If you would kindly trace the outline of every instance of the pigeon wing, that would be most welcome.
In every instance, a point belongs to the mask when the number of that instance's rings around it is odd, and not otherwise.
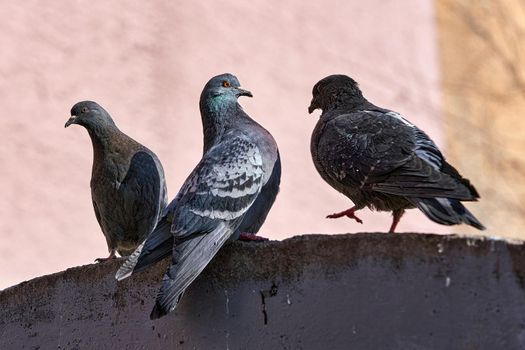
[[[236,137],[212,147],[188,178],[182,188],[180,198],[173,217],[172,231],[175,237],[179,239],[195,234],[206,233],[214,229],[218,221],[229,221],[244,215],[257,197],[263,184],[263,174],[262,157],[257,146],[244,138]]]
[[[123,201],[121,207],[127,220],[133,220],[138,232],[151,232],[157,224],[165,204],[165,183],[163,171],[159,169],[153,156],[144,150],[140,150],[134,154],[130,161],[129,168],[125,176],[118,189]]]
[[[180,198],[174,212],[171,230],[175,239],[171,265],[164,277],[151,318],[161,317],[175,308],[182,293],[201,272],[222,246],[235,231],[246,213],[258,196],[263,185],[264,174],[261,154],[257,146],[243,137],[234,137],[211,148],[188,178],[182,188]]]
[[[355,187],[386,193],[405,196],[432,197],[450,197],[464,200],[473,198],[468,188],[452,176],[442,171],[444,159],[436,145],[419,129],[394,112],[385,110],[371,110],[341,115],[328,122],[319,145],[319,150],[326,152],[330,149],[328,173],[334,180]]]

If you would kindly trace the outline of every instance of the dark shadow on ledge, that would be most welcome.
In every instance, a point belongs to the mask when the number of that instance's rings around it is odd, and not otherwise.
[[[45,348],[80,349],[86,348],[137,349],[380,349],[525,349],[525,250],[523,245],[482,238],[416,234],[361,233],[348,235],[310,235],[295,237],[281,242],[247,243],[238,242],[225,247],[189,289],[175,312],[157,321],[148,320],[167,260],[118,284],[113,276],[121,261],[83,266],[28,281],[0,292],[0,349]]]

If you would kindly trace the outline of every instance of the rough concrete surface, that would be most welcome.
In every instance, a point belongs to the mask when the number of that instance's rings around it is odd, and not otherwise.
[[[311,235],[264,243],[234,243],[224,248],[186,293],[176,311],[157,321],[148,318],[166,262],[118,284],[113,276],[121,261],[72,268],[63,272],[35,279],[0,292],[0,349],[317,349],[523,349],[525,345],[525,250],[523,245],[497,240],[438,235],[361,233],[335,236]]]

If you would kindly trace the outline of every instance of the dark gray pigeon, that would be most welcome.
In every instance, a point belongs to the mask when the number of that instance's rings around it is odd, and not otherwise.
[[[241,96],[252,96],[251,92],[241,89],[236,77],[228,73],[213,77],[205,86],[200,99],[200,105],[204,135],[203,157],[186,180],[176,197],[168,207],[164,217],[151,235],[128,259],[116,274],[116,279],[121,280],[169,255],[173,256],[172,263],[164,276],[154,309],[151,314],[152,319],[158,318],[174,310],[182,294],[216,254],[226,241],[237,238],[243,232],[256,233],[264,221],[277,195],[280,181],[280,160],[277,146],[271,134],[248,116],[236,100]]]
[[[375,210],[393,212],[393,221],[389,231],[393,233],[405,210],[417,207],[432,221],[445,225],[465,223],[482,230],[484,226],[462,205],[461,201],[476,201],[480,196],[468,180],[462,177],[454,167],[447,162],[435,144],[424,132],[395,112],[375,106],[364,98],[356,82],[350,77],[343,75],[331,75],[319,81],[313,88],[313,97],[309,110],[310,114],[316,109],[322,109],[321,116],[313,132],[311,142],[311,152],[314,163],[322,178],[334,188],[352,200],[355,206],[345,211],[327,216],[330,218],[337,218],[346,216],[362,223],[354,212],[365,207]]]
[[[130,255],[155,227],[167,202],[167,194],[163,168],[157,157],[154,153],[119,130],[110,116],[100,105],[91,101],[85,101],[75,104],[71,110],[71,118],[66,122],[65,128],[74,123],[86,127],[92,141],[94,155],[92,172],[91,185],[92,200],[97,220],[106,238],[110,257],[96,259],[102,261],[114,258],[116,250],[122,256]]]

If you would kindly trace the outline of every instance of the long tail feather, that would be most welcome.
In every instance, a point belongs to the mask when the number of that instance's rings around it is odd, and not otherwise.
[[[485,228],[481,223],[459,200],[447,198],[410,198],[411,202],[415,205],[431,220],[440,224],[447,225],[451,225],[465,223],[474,227],[480,230],[484,230]]]
[[[162,220],[144,242],[136,248],[136,249],[128,258],[116,273],[116,279],[120,281],[130,276],[134,273],[140,271],[170,255],[173,247],[173,237],[171,231],[171,224],[165,220]]]
[[[185,290],[196,278],[203,270],[233,233],[232,228],[225,223],[221,223],[214,231],[188,240],[176,246],[173,256],[173,263],[164,276],[162,282],[162,286],[157,296],[156,304],[149,318],[156,319],[161,317],[174,310],[182,294]]]

